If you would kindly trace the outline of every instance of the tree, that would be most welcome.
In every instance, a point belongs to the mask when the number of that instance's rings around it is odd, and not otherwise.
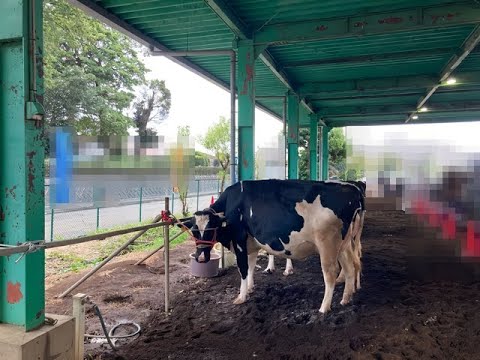
[[[210,162],[208,157],[207,154],[205,154],[199,151],[195,151],[195,167],[205,167],[209,166]]]
[[[344,133],[342,128],[333,128],[329,133],[328,140],[329,138],[329,164],[339,172],[341,180],[345,180],[346,162],[346,141]]]
[[[299,146],[299,179],[308,180],[310,172],[309,165],[309,144],[310,134],[309,129],[303,128],[299,130],[298,144]]]
[[[204,137],[200,137],[200,143],[207,149],[214,152],[214,154],[222,169],[219,173],[221,180],[220,192],[223,192],[226,176],[230,162],[230,129],[229,120],[222,116],[217,123],[209,127]]]
[[[178,169],[178,174],[176,174],[177,181],[177,185],[176,190],[178,192],[179,196],[182,206],[182,215],[186,217],[189,213],[188,204],[188,182],[186,178],[187,174],[186,175],[185,170],[191,168],[190,164],[177,164],[174,166]],[[185,148],[188,148],[188,141],[186,141],[190,135],[190,128],[187,124],[187,126],[178,126],[177,135],[178,140],[177,145],[178,146],[177,150],[180,155],[178,160],[185,162],[185,158],[189,156],[184,152]]]
[[[45,95],[44,102],[48,124],[52,126],[71,125],[79,134],[90,135],[128,135],[127,129],[133,125],[132,121],[125,113],[134,97],[133,88],[144,83],[146,68],[139,58],[131,40],[117,31],[110,28],[70,5],[64,0],[44,0],[44,11],[45,85]]]
[[[333,128],[329,133],[328,137],[329,145],[329,176],[333,176],[333,172],[341,174],[340,178],[345,181],[346,157],[346,140],[342,128]],[[309,162],[310,164],[309,154],[310,134],[309,129],[305,128],[299,130],[299,179],[309,179],[310,170],[309,169]]]
[[[146,127],[150,122],[159,123],[167,117],[171,106],[171,93],[166,87],[164,80],[153,80],[146,83],[140,91],[140,94],[134,104],[134,113],[133,120],[140,136],[146,136],[152,129]]]

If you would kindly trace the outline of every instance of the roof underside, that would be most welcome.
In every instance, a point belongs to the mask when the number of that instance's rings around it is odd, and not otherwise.
[[[421,2],[406,0],[230,0],[69,0],[76,4],[157,49],[174,51],[218,49],[231,49],[237,39],[252,39],[261,52],[255,67],[255,86],[258,105],[280,118],[283,111],[283,96],[289,91],[296,93],[303,101],[303,113],[314,112],[329,126],[375,125],[409,123],[424,123],[480,120],[480,52],[475,48],[480,36],[480,6],[474,1],[425,0]],[[229,58],[225,56],[176,58],[175,60],[227,89],[229,85]],[[458,81],[455,85],[446,85],[445,80],[452,76]],[[301,115],[301,126],[308,126],[309,117]],[[429,108],[427,112],[418,112],[423,107]]]

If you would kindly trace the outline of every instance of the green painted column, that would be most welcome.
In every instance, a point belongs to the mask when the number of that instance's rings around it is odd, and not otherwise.
[[[331,128],[327,127],[323,126],[325,127],[322,127],[322,151],[321,155],[322,159],[322,180],[327,180],[328,178],[328,171],[329,167],[328,154],[329,149],[328,140],[328,135]]]
[[[298,143],[299,121],[299,100],[297,96],[289,93],[287,96],[287,133],[288,155],[288,179],[298,179]]]
[[[310,180],[318,180],[318,161],[317,157],[318,153],[318,115],[314,114],[310,114],[310,133],[309,156]]]
[[[44,179],[43,110],[41,104],[43,100],[43,67],[42,0],[2,0],[0,4],[0,187],[0,244],[14,245],[28,241],[44,239]],[[45,302],[45,293],[44,250],[23,255],[19,254],[0,258],[0,322],[18,325],[28,331],[44,324]]]
[[[237,57],[238,61],[237,74],[238,113],[238,180],[249,180],[254,179],[255,173],[255,166],[254,161],[255,157],[254,138],[255,110],[255,95],[254,72],[254,64],[255,60],[253,42],[249,41],[240,41],[238,44],[238,52]]]

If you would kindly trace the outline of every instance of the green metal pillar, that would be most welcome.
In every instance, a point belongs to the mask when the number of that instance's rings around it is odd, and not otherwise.
[[[41,105],[43,98],[43,67],[42,0],[1,0],[0,6],[0,74],[0,244],[13,245],[27,241],[44,240],[44,180],[43,109]],[[43,249],[25,255],[21,254],[0,258],[0,322],[18,325],[28,331],[44,324],[45,302],[45,257]]]
[[[254,160],[255,156],[254,145],[255,104],[254,68],[255,56],[253,42],[249,41],[240,41],[238,45],[238,72],[237,70],[238,115],[238,180],[252,180],[255,176],[255,167]]]
[[[287,132],[288,154],[288,179],[298,179],[298,143],[299,121],[299,100],[297,96],[289,93],[287,96],[287,124],[288,128]]]
[[[329,155],[328,135],[331,128],[327,127],[323,126],[325,127],[322,127],[322,155],[321,153],[322,159],[322,180],[326,180],[328,179],[329,159],[328,161]]]
[[[314,114],[310,114],[310,129],[309,158],[310,180],[318,180],[318,166],[317,168],[318,161],[317,156],[318,158],[318,115]]]

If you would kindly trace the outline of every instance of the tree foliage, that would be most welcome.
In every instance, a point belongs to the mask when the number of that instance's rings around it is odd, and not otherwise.
[[[92,135],[126,135],[129,127],[133,125],[132,121],[125,113],[134,98],[133,88],[144,83],[146,68],[138,57],[132,41],[120,33],[87,16],[80,10],[71,6],[64,0],[44,0],[45,91],[44,103],[46,110],[46,118],[50,126],[71,125],[79,134]]]
[[[329,177],[338,173],[340,179],[345,180],[346,160],[346,140],[342,128],[333,128],[329,133],[328,137],[329,145]],[[304,128],[299,131],[299,179],[309,179],[310,174],[309,165],[309,155],[310,133],[309,129]]]
[[[308,180],[310,172],[309,165],[309,144],[310,134],[309,129],[303,128],[299,130],[298,144],[299,146],[299,179]]]
[[[189,213],[188,202],[188,191],[189,191],[187,178],[186,180],[185,175],[185,167],[190,168],[190,164],[177,164],[178,168],[177,167],[178,174],[176,174],[177,182],[177,188],[175,189],[179,196],[182,206],[182,215],[186,217]],[[186,155],[182,148],[182,147],[186,145],[184,140],[189,137],[191,132],[190,128],[187,124],[186,126],[177,126],[177,133],[178,145],[177,151],[181,154],[180,158],[181,157]],[[182,142],[183,144],[179,143]]]
[[[205,167],[209,166],[210,162],[208,155],[203,153],[199,151],[195,151],[195,167]]]
[[[138,130],[138,134],[142,136],[146,135],[153,130],[147,127],[149,123],[160,123],[168,116],[171,105],[171,93],[166,87],[164,80],[152,80],[143,85],[140,91],[140,94],[137,98],[133,106],[134,110],[133,120]]]
[[[230,127],[229,120],[222,116],[218,122],[209,127],[204,137],[199,138],[201,144],[207,149],[213,152],[222,169],[220,173],[221,179],[221,186],[220,191],[223,192],[226,176],[230,162]]]

